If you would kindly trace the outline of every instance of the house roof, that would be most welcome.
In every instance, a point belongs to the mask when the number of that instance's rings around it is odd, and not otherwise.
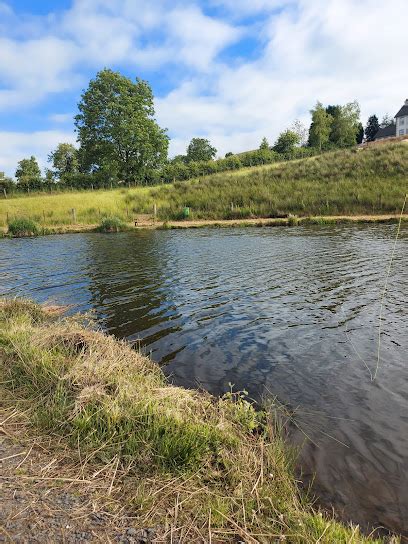
[[[395,117],[397,118],[400,117],[404,116],[408,116],[408,104],[405,104],[398,112]]]
[[[381,128],[380,128],[376,134],[374,139],[379,139],[389,137],[396,136],[396,124],[393,123],[385,127]]]

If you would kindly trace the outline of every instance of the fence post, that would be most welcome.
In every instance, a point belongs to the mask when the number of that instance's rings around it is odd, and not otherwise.
[[[71,209],[72,219],[72,220],[75,225],[76,222],[76,210],[77,209],[73,208]]]
[[[154,222],[156,221],[157,213],[157,207],[156,203],[154,203],[153,210],[154,218]]]
[[[9,213],[7,210],[6,215],[6,223],[8,226],[9,222]]]
[[[5,188],[3,188],[4,195],[7,200],[7,192]]]
[[[45,215],[45,210],[43,210],[43,222],[45,227],[45,220],[46,222]]]

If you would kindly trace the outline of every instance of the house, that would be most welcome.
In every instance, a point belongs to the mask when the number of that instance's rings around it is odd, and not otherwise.
[[[408,98],[404,104],[395,116],[394,122],[387,126],[380,128],[375,136],[374,140],[380,140],[388,138],[392,138],[408,135]]]

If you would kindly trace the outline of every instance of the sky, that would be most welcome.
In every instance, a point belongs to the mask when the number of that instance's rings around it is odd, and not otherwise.
[[[170,138],[170,156],[183,153],[192,137],[207,137],[218,150],[218,155],[257,148],[264,135],[272,145],[278,134],[298,119],[309,126],[310,110],[318,99],[325,104],[342,104],[356,100],[360,103],[363,125],[371,113],[395,115],[408,95],[407,43],[408,27],[408,0],[55,0],[0,0],[0,171],[13,176],[19,159],[35,155],[43,169],[47,166],[47,155],[61,142],[76,142],[73,120],[81,94],[98,71],[106,67],[119,71],[132,79],[139,77],[150,82],[155,96],[156,118],[161,127],[167,127]]]

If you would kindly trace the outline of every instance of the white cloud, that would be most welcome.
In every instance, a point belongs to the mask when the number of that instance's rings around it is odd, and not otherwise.
[[[184,152],[189,140],[196,135],[208,136],[223,155],[226,151],[239,151],[257,146],[264,135],[271,141],[297,117],[308,122],[308,111],[318,99],[326,103],[344,103],[356,99],[361,103],[363,123],[372,112],[394,114],[408,94],[408,73],[406,69],[406,27],[408,19],[408,2],[404,0],[272,0],[212,0],[210,4],[226,16],[209,17],[197,3],[184,0],[76,0],[68,11],[25,23],[28,30],[24,39],[3,33],[0,49],[0,110],[35,103],[56,92],[84,86],[83,72],[106,65],[155,69],[159,74],[162,67],[176,66],[180,78],[174,89],[157,101],[157,119],[171,131],[171,153]],[[8,155],[0,161],[15,170],[14,158],[37,152],[44,157],[56,142],[48,139],[54,132],[48,131],[33,137],[20,135],[20,145],[9,143],[4,132],[1,152]],[[245,52],[231,63],[219,61],[219,53],[245,35],[259,41],[256,60],[245,60]],[[6,5],[0,1],[0,13],[12,17]],[[52,116],[52,122],[64,122],[63,113]],[[46,140],[41,150],[36,142],[41,134]]]
[[[73,132],[69,132],[49,130],[47,131],[38,131],[29,133],[4,131],[0,133],[0,171],[4,171],[7,175],[14,176],[18,161],[33,155],[37,158],[40,166],[43,170],[47,166],[47,155],[56,147],[58,143],[66,142],[75,144],[76,138]]]

